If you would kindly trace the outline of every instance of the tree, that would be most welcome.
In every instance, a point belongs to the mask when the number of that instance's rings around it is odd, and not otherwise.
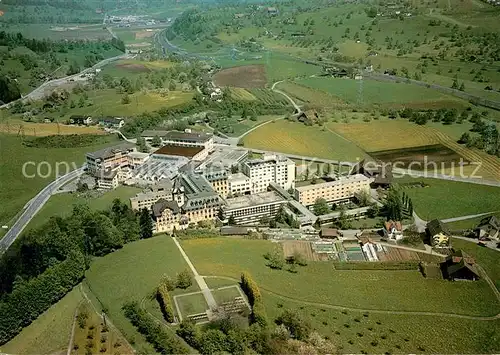
[[[380,212],[380,209],[377,203],[373,203],[370,207],[367,212],[368,217],[370,218],[374,218],[378,216]]]
[[[228,219],[228,224],[231,225],[235,225],[236,223],[235,219],[233,215],[230,215]]]
[[[176,284],[178,288],[185,289],[189,287],[193,284],[192,276],[188,269],[186,269],[178,274],[177,275],[177,284]]]
[[[281,247],[277,246],[272,251],[265,254],[264,258],[268,260],[268,266],[273,269],[277,269],[281,270],[284,267],[285,263],[285,259],[283,253],[283,251]]]
[[[136,143],[140,152],[148,152],[149,150],[146,143],[145,139],[142,137],[138,137],[137,139],[137,143]]]
[[[465,85],[463,81],[460,85],[459,90],[461,91],[465,91]]]
[[[0,102],[4,103],[8,103],[15,100],[19,99],[21,96],[20,90],[16,81],[10,79],[6,76],[0,76]]]
[[[356,196],[357,199],[361,207],[363,207],[368,206],[368,205],[370,201],[370,195],[368,191],[366,190],[361,190]]]
[[[312,327],[310,323],[307,319],[302,318],[298,312],[291,310],[286,309],[275,321],[277,325],[283,325],[287,328],[290,333],[292,337],[298,340],[306,340],[311,332]]]
[[[328,205],[326,200],[322,198],[318,198],[315,203],[313,207],[314,214],[318,216],[326,214],[330,212],[330,208]]]
[[[386,199],[384,202],[384,208],[388,219],[390,219],[398,221],[402,220],[403,209],[403,205],[401,195],[399,190],[396,186],[391,186],[387,194]]]
[[[152,140],[151,143],[152,146],[157,147],[161,146],[162,143],[161,138],[157,135],[155,135]]]
[[[470,134],[468,132],[464,132],[461,136],[459,140],[458,139],[458,143],[463,144],[467,144],[470,140]]]
[[[128,94],[129,93],[125,93],[122,98],[121,101],[121,103],[127,105],[125,104],[130,104],[131,100]]]
[[[144,208],[143,208],[140,213],[139,223],[140,229],[140,234],[142,239],[152,238],[153,234],[153,226],[151,217],[148,209]]]

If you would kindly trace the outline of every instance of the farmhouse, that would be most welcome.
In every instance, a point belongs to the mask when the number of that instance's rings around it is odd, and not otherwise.
[[[356,193],[363,191],[368,191],[370,187],[370,179],[360,174],[344,177],[340,177],[339,179],[334,181],[308,185],[295,188],[295,199],[305,206],[312,206],[320,198],[324,198],[328,203],[346,201],[354,197]]]
[[[370,186],[373,188],[381,187],[386,188],[390,186],[393,180],[392,165],[390,164],[379,164],[372,161],[367,161],[363,159],[352,168],[350,173],[351,175],[362,174],[368,178],[372,179]]]
[[[99,125],[103,126],[103,127],[119,129],[122,128],[125,123],[124,119],[120,118],[110,117],[104,117],[99,119]]]
[[[70,116],[70,124],[85,125],[91,125],[93,122],[92,118],[89,116],[74,115]]]
[[[397,240],[401,240],[403,237],[403,232],[402,225],[400,221],[395,221],[389,220],[384,223],[384,229],[383,227],[384,236],[390,239]]]
[[[486,239],[484,238],[499,240],[500,238],[500,223],[499,219],[495,216],[490,216],[481,220],[479,224],[476,229],[476,233],[479,239]]]
[[[280,195],[273,191],[250,195],[246,195],[229,199],[226,202],[227,204],[224,209],[224,219],[234,218],[234,224],[243,225],[257,225],[263,217],[275,218],[281,206],[286,204],[287,200],[283,199]]]
[[[457,250],[451,255],[446,258],[446,261],[441,264],[441,268],[444,278],[450,280],[478,280],[480,276],[476,266],[475,265],[475,260],[467,254],[461,250]]]
[[[300,113],[296,116],[296,119],[300,122],[308,124],[313,124],[317,122],[319,118],[319,117],[318,113],[314,110],[308,110]]]
[[[427,223],[427,230],[430,240],[432,246],[441,248],[449,246],[450,238],[450,234],[448,230],[444,224],[439,220],[435,219]]]

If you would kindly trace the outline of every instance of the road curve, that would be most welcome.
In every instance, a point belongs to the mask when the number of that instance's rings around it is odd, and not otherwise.
[[[63,84],[70,82],[71,80],[75,81],[80,78],[81,75],[91,72],[91,71],[106,65],[114,61],[122,59],[131,58],[130,54],[122,54],[122,55],[109,58],[103,60],[99,62],[93,66],[85,69],[79,73],[61,78],[51,80],[43,83],[38,87],[32,91],[28,94],[19,99],[0,106],[0,108],[7,108],[15,102],[20,101],[24,102],[28,100],[37,100],[43,98],[45,94],[46,89],[53,87],[57,87]]]
[[[291,97],[282,91],[275,88],[277,84],[284,82],[284,80],[283,80],[276,82],[272,85],[271,90],[277,93],[282,95],[290,101],[296,111],[297,114],[299,114],[303,111],[301,109]]]
[[[14,242],[34,216],[43,206],[48,200],[53,193],[70,181],[83,174],[84,170],[83,167],[72,171],[56,179],[39,192],[32,200],[25,205],[22,214],[10,228],[4,237],[0,241],[0,255],[4,253]]]

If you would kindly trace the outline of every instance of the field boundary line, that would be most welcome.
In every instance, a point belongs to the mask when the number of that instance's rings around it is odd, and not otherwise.
[[[417,311],[403,311],[391,310],[371,309],[367,309],[352,307],[314,302],[302,300],[283,295],[279,293],[270,290],[260,284],[259,285],[260,289],[261,289],[268,293],[283,299],[302,304],[333,309],[340,310],[348,310],[358,312],[363,312],[384,314],[403,315],[412,315],[435,316],[456,318],[485,321],[490,321],[500,319],[500,312],[492,316],[474,316],[452,313]],[[208,278],[220,278],[237,282],[240,281],[232,277],[224,276],[209,275],[201,277]]]

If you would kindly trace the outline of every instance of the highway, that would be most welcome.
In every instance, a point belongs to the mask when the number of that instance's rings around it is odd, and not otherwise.
[[[53,181],[42,190],[29,202],[25,205],[22,214],[10,228],[4,237],[0,241],[0,254],[3,254],[14,242],[34,216],[43,206],[54,192],[72,180],[83,174],[84,171],[84,167],[74,170],[69,173],[62,176]]]

